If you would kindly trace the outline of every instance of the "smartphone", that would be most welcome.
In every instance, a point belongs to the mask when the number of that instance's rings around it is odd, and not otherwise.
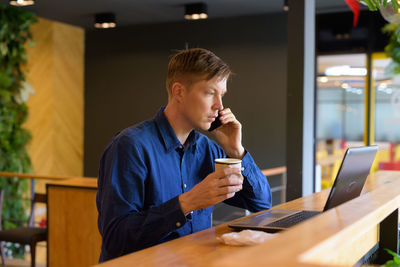
[[[220,115],[218,112],[218,115],[216,119],[214,119],[216,120],[212,122],[210,128],[207,130],[211,132],[212,131],[217,128],[221,126],[222,124],[220,120]]]

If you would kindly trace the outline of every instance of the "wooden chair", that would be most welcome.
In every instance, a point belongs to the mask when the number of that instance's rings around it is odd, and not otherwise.
[[[3,243],[4,242],[18,243],[22,245],[30,245],[31,261],[31,267],[35,267],[36,254],[36,246],[37,242],[43,241],[47,241],[47,228],[34,227],[34,209],[36,203],[47,203],[47,195],[45,194],[34,193],[31,204],[31,211],[27,227],[18,227],[10,229],[4,230],[0,230],[0,245],[2,264],[4,265],[6,264]],[[4,193],[1,189],[0,197],[1,201],[0,211],[1,213],[2,208]],[[1,222],[1,215],[0,220]]]
[[[2,211],[4,195],[4,192],[1,188],[0,191],[0,232],[2,229]],[[0,242],[0,250],[1,256],[0,254],[2,261],[3,265],[5,265],[5,251],[3,246],[3,242]]]

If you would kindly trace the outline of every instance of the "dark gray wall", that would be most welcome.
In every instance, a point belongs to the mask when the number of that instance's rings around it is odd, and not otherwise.
[[[287,16],[283,13],[258,16],[189,22],[137,26],[87,32],[86,37],[85,100],[85,139],[84,162],[85,176],[97,176],[98,163],[103,150],[114,134],[122,129],[152,117],[162,105],[167,104],[167,95],[164,84],[169,56],[177,49],[183,49],[187,45],[191,47],[200,47],[209,49],[228,63],[236,74],[228,84],[228,93],[224,99],[224,105],[231,108],[243,126],[243,143],[252,154],[261,169],[285,165],[285,134],[286,106]]]

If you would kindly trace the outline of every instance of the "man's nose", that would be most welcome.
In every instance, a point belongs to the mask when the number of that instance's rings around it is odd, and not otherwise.
[[[223,110],[223,106],[222,99],[220,96],[217,96],[214,104],[214,108],[218,110]]]

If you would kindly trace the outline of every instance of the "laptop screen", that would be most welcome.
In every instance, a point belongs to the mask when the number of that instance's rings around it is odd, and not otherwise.
[[[337,206],[360,195],[366,179],[368,175],[378,149],[379,148],[375,145],[371,146],[353,148],[349,148],[346,152],[339,170],[331,190],[325,206],[324,211]]]

